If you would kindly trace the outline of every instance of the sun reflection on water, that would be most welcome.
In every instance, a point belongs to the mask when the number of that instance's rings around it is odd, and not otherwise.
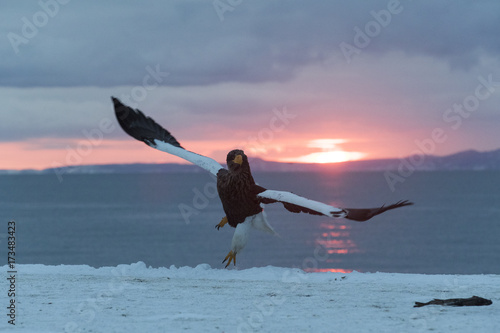
[[[349,231],[351,227],[348,225],[342,225],[328,224],[324,223],[324,224],[319,225],[323,232],[319,235],[321,236],[316,240],[316,245],[322,246],[328,254],[341,254],[356,253],[360,252],[356,244],[350,237],[350,233]]]
[[[332,273],[351,273],[354,271],[351,269],[342,269],[324,268],[317,268],[315,269],[305,269],[306,272],[319,273],[331,272]]]
[[[342,257],[348,254],[359,253],[361,252],[357,245],[351,237],[350,232],[351,226],[348,225],[324,223],[320,225],[320,232],[315,242],[317,246],[321,247],[327,255],[323,262],[330,264],[334,264],[338,265],[339,263],[343,262]],[[353,269],[332,268],[311,268],[306,270],[309,272],[326,272],[349,273],[353,271]]]

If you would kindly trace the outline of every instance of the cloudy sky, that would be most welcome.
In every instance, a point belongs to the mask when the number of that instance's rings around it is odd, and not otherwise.
[[[349,159],[399,157],[421,152],[444,155],[468,149],[484,151],[500,148],[499,132],[500,126],[500,5],[499,1],[417,1],[403,0],[366,1],[220,0],[120,1],[113,2],[65,0],[5,1],[1,3],[0,83],[1,109],[0,134],[0,169],[44,168],[65,165],[141,162],[180,162],[177,158],[156,151],[126,136],[116,123],[110,99],[112,95],[143,111],[172,132],[185,148],[223,160],[228,150],[240,146],[250,155],[270,160],[314,162],[339,161]]]

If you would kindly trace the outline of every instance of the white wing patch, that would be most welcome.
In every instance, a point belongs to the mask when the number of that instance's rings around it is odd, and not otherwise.
[[[339,208],[316,201],[305,198],[297,195],[290,192],[282,191],[271,190],[267,190],[256,195],[259,197],[266,198],[289,203],[308,208],[315,211],[319,212],[327,216],[332,217],[337,217],[341,218],[346,216],[346,212]]]
[[[213,159],[205,156],[200,155],[184,149],[159,140],[155,138],[154,143],[156,149],[166,152],[184,159],[210,172],[215,176],[219,170],[224,168],[220,164]]]

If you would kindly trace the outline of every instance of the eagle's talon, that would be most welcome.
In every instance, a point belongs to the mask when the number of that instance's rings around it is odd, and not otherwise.
[[[222,262],[223,263],[227,261],[228,261],[225,267],[226,269],[230,264],[232,260],[233,262],[234,267],[236,263],[236,254],[231,250]]]
[[[222,218],[221,222],[214,227],[218,230],[222,227],[224,227],[224,225],[228,223],[227,217],[223,217],[225,218]]]

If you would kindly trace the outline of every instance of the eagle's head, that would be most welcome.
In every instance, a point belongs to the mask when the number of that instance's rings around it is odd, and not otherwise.
[[[235,172],[241,170],[245,170],[245,169],[249,170],[249,166],[248,159],[243,150],[237,149],[230,151],[227,156],[226,162],[227,162],[228,169]]]

